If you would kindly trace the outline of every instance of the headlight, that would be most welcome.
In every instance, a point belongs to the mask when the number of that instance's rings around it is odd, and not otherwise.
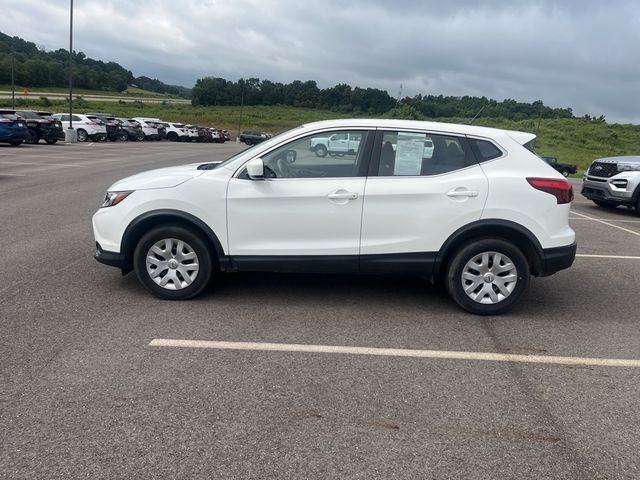
[[[124,191],[120,192],[107,192],[101,207],[102,208],[114,206],[120,203],[132,193],[132,191]]]
[[[622,172],[627,171],[640,171],[640,163],[618,163],[618,170]]]

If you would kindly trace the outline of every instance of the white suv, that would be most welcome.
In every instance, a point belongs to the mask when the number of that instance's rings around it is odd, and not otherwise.
[[[88,140],[105,140],[107,136],[106,126],[82,114],[74,114],[70,117],[69,113],[57,113],[51,116],[58,120],[63,124],[63,128],[67,129],[72,125],[77,134],[77,142],[85,142]]]
[[[576,253],[575,233],[567,224],[573,188],[561,175],[526,148],[534,134],[461,125],[409,121],[360,119],[319,122],[305,125],[268,140],[221,163],[194,164],[151,171],[129,177],[111,186],[93,220],[97,261],[121,268],[124,273],[134,270],[144,287],[163,299],[187,299],[200,293],[217,271],[321,272],[326,273],[411,274],[443,280],[452,298],[465,310],[479,314],[496,314],[508,310],[524,292],[531,276],[546,276],[572,265]],[[312,139],[347,133],[362,136],[354,155],[317,157],[310,149]]]

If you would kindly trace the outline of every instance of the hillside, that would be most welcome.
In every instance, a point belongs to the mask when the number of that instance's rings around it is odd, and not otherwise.
[[[242,123],[240,124],[240,106],[197,107],[187,104],[147,104],[139,102],[127,103],[118,102],[104,103],[79,100],[74,103],[75,111],[107,111],[119,116],[131,117],[135,116],[158,117],[162,119],[228,129],[234,138],[239,130],[258,130],[278,133],[302,124],[326,119],[370,116],[351,112],[337,112],[328,110],[283,106],[245,106],[242,110]],[[580,118],[517,120],[478,118],[473,123],[478,125],[537,133],[536,149],[540,154],[556,156],[563,162],[578,165],[583,171],[592,160],[605,156],[640,154],[640,125],[607,124],[603,121]],[[19,99],[17,104],[33,108],[44,108],[48,110],[65,111],[68,107],[67,102],[36,99],[30,100]],[[421,119],[455,123],[468,123],[469,118],[435,118],[421,117]],[[403,115],[403,109],[396,109],[385,115],[397,118],[415,118],[410,115]],[[0,99],[0,107],[10,106],[10,99]]]
[[[68,85],[68,51],[64,49],[49,51],[38,48],[35,43],[24,40],[18,37],[12,37],[0,32],[0,84],[11,84],[11,65],[13,56],[15,79],[15,84],[24,85],[31,89],[44,89],[54,87],[63,88]],[[110,61],[106,62],[89,58],[82,52],[74,52],[75,71],[74,76],[74,86],[80,89],[93,90],[108,92],[124,92],[131,84],[138,88],[157,93],[184,97],[189,95],[189,89],[181,86],[168,85],[158,80],[143,76],[135,77],[132,72],[115,62]]]

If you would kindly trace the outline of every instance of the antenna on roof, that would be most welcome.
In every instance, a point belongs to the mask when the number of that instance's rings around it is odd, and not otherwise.
[[[468,121],[468,124],[471,125],[476,118],[480,115],[486,106],[487,105],[483,105],[478,112],[473,118]]]

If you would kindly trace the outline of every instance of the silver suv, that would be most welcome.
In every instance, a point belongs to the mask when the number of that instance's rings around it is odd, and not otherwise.
[[[620,205],[631,207],[635,206],[637,213],[640,214],[640,156],[620,156],[595,159],[585,174],[583,182],[582,195],[591,200],[599,206],[607,208],[615,208]]]

